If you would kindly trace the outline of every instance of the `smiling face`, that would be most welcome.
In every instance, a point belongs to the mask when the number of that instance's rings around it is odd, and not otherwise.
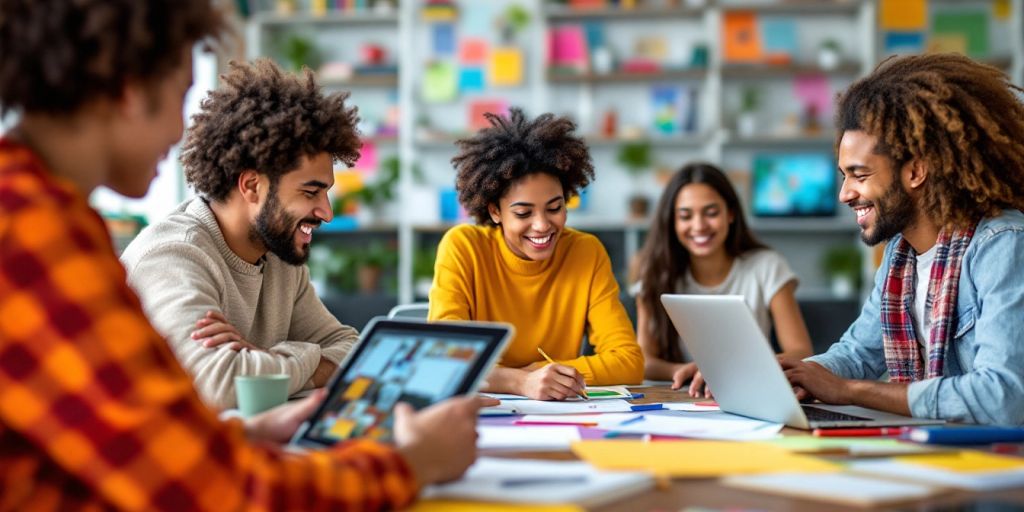
[[[566,220],[565,194],[562,184],[557,178],[545,173],[534,173],[523,177],[513,183],[499,201],[498,205],[490,205],[488,209],[492,220],[501,226],[505,243],[514,254],[523,259],[537,261],[546,260],[552,256],[559,236],[564,228]]]
[[[330,222],[333,214],[327,193],[334,182],[332,159],[329,154],[323,153],[311,158],[303,157],[297,169],[282,176],[275,185],[271,186],[266,200],[256,216],[255,224],[250,231],[250,238],[261,243],[264,247],[287,263],[300,266],[308,260],[312,233],[322,222]]]
[[[681,188],[675,198],[675,229],[677,238],[692,258],[703,258],[725,256],[725,245],[735,214],[729,210],[725,200],[712,186],[702,183],[691,183]]]
[[[902,184],[892,161],[887,156],[876,153],[877,138],[862,131],[845,131],[839,146],[838,163],[843,182],[838,199],[853,209],[857,217],[857,222],[861,229],[861,238],[867,245],[877,245],[912,227],[914,223],[915,213],[914,203]]]

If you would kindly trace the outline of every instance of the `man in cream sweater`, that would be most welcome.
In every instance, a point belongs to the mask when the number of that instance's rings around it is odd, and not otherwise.
[[[188,132],[182,155],[186,178],[199,196],[182,204],[166,218],[148,227],[130,244],[121,257],[132,285],[140,296],[148,316],[169,341],[183,366],[189,371],[202,398],[213,407],[225,408],[235,406],[234,376],[283,373],[291,377],[289,393],[324,385],[357,339],[357,332],[332,316],[314,293],[306,266],[313,229],[333,218],[327,190],[333,185],[333,160],[353,165],[360,155],[356,108],[345,106],[348,93],[322,94],[309,72],[300,78],[283,72],[270,61],[262,60],[249,65],[234,65],[222,79],[222,86],[208,95]]]

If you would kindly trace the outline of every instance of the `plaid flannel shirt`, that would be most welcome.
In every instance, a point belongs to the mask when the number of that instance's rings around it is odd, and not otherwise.
[[[150,326],[114,252],[104,223],[76,188],[51,176],[39,159],[25,147],[0,138],[0,510],[133,510],[371,510],[407,507],[419,488],[405,461],[390,447],[368,441],[343,443],[333,449],[305,454],[288,453],[273,444],[248,442],[240,420],[223,422],[200,402],[189,379],[160,335]]]

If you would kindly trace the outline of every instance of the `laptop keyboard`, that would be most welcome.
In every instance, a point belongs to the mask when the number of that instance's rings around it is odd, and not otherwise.
[[[802,408],[808,420],[812,422],[850,421],[869,421],[872,419],[832,411],[812,406],[803,405]]]

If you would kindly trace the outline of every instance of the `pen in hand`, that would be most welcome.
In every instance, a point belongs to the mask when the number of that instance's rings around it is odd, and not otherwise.
[[[551,364],[557,364],[549,355],[544,352],[542,348],[537,347],[538,352]],[[587,394],[585,389],[581,389],[578,394],[579,397],[584,400],[589,400],[589,396]]]

